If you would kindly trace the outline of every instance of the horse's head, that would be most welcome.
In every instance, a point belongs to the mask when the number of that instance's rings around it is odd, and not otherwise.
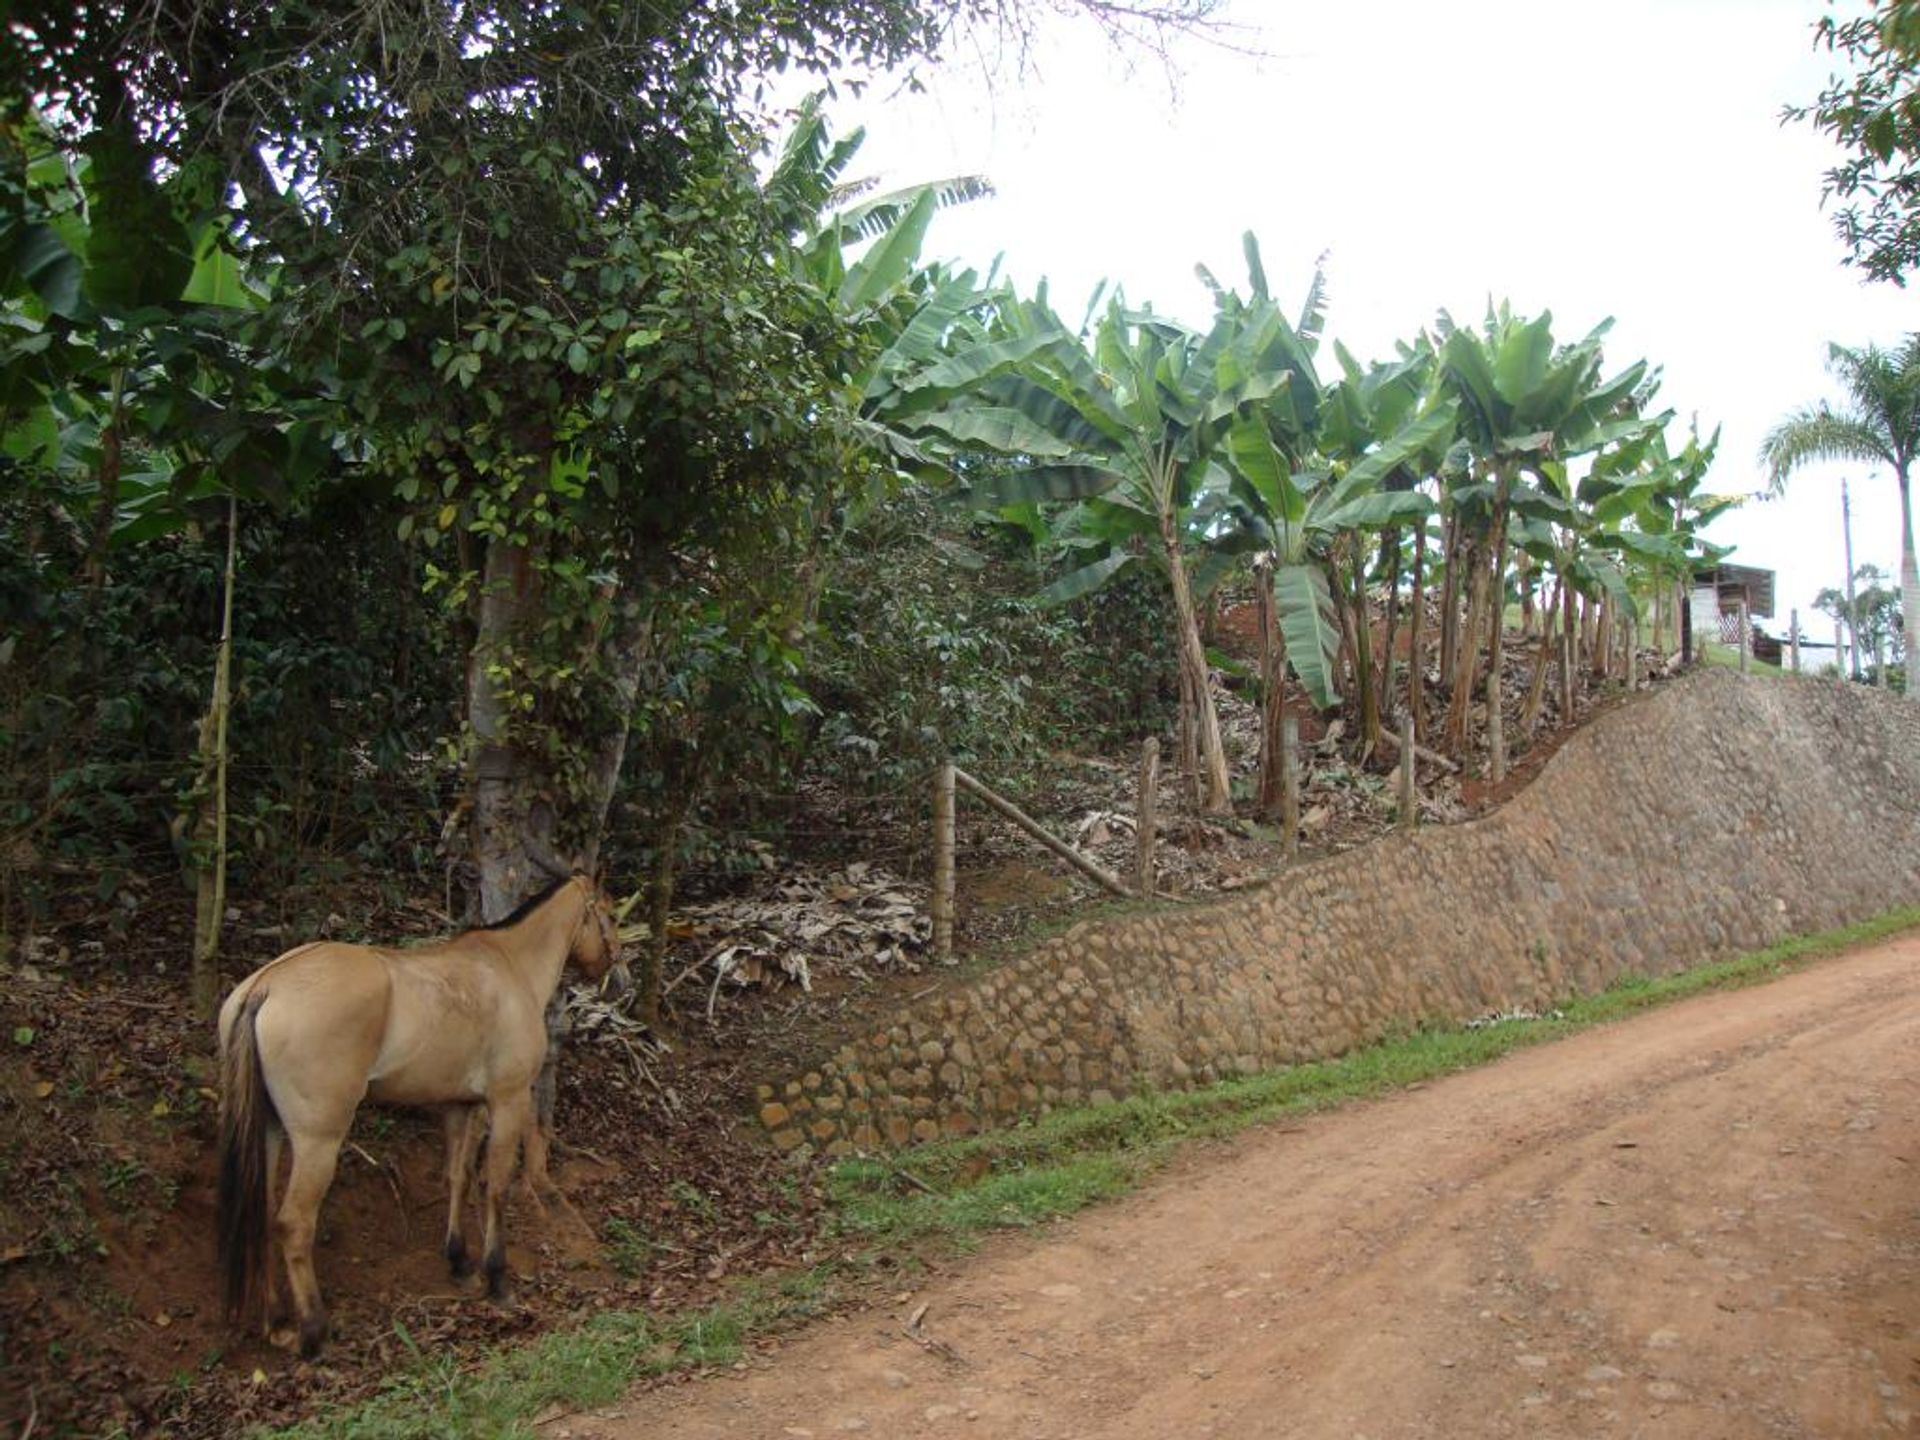
[[[618,934],[618,917],[615,904],[595,880],[587,875],[577,875],[575,879],[587,897],[587,907],[576,933],[570,957],[587,979],[597,982],[612,977],[607,988],[614,997],[624,994],[631,984]]]

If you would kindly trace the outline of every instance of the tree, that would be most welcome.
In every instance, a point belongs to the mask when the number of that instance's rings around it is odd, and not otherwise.
[[[1848,251],[1847,263],[1863,268],[1869,277],[1901,284],[1920,257],[1920,4],[1913,0],[1871,0],[1867,14],[1844,19],[1828,13],[1815,22],[1815,44],[1852,66],[1850,74],[1834,76],[1812,105],[1789,105],[1782,113],[1787,120],[1808,122],[1831,137],[1849,156],[1825,174],[1824,196],[1842,203],[1834,218],[1835,228]]]
[[[1469,490],[1483,519],[1484,559],[1474,564],[1449,716],[1449,737],[1456,752],[1464,748],[1470,699],[1483,630],[1488,654],[1488,709],[1492,765],[1497,779],[1505,773],[1499,713],[1509,526],[1516,513],[1556,533],[1568,638],[1573,634],[1574,590],[1570,574],[1588,514],[1576,503],[1566,461],[1645,436],[1664,422],[1643,419],[1638,393],[1648,369],[1641,361],[1604,380],[1601,342],[1612,323],[1606,320],[1574,345],[1556,346],[1549,311],[1527,321],[1504,307],[1489,311],[1482,332],[1455,326],[1443,315],[1440,358],[1444,384],[1460,400],[1461,434],[1473,457]],[[1571,647],[1564,668],[1572,669]]]
[[[1901,589],[1885,584],[1887,577],[1878,567],[1867,563],[1856,568],[1851,605],[1847,595],[1834,586],[1821,590],[1814,600],[1815,608],[1844,624],[1856,638],[1856,644],[1864,644],[1873,657],[1872,673],[1878,684],[1887,684],[1887,662],[1900,663],[1906,647]]]
[[[1847,407],[1836,411],[1823,401],[1800,409],[1780,421],[1763,440],[1760,453],[1777,493],[1792,472],[1810,461],[1850,460],[1886,465],[1893,472],[1901,504],[1900,591],[1905,632],[1912,635],[1920,624],[1920,564],[1916,564],[1910,473],[1920,442],[1920,334],[1913,334],[1896,349],[1830,347],[1830,366],[1846,393]],[[1905,655],[1907,694],[1920,696],[1920,653],[1910,646]]]
[[[803,527],[810,494],[848,481],[839,378],[859,368],[859,340],[784,252],[814,213],[757,181],[756,87],[774,70],[875,70],[934,54],[961,22],[997,19],[1024,35],[1031,11],[951,0],[808,0],[800,5],[688,0],[662,5],[390,7],[350,0],[238,10],[211,0],[174,7],[134,0],[85,8],[30,1],[12,8],[8,61],[17,94],[42,97],[77,149],[107,143],[129,173],[201,172],[210,195],[234,208],[239,241],[283,278],[265,321],[287,354],[338,398],[337,443],[411,508],[406,525],[429,546],[452,624],[470,628],[464,816],[477,914],[496,918],[538,883],[549,861],[594,859],[646,657],[652,602],[693,550],[739,562],[763,538],[778,548]],[[1137,12],[1085,6],[1120,29],[1203,24],[1213,0],[1170,0]]]

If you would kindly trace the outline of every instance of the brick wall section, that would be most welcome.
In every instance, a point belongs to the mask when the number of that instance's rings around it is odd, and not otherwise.
[[[893,1147],[993,1126],[1060,1105],[1098,1103],[1146,1088],[1179,1088],[1338,1054],[1424,1021],[1457,1021],[1518,1006],[1537,1011],[1630,974],[1656,975],[1920,901],[1920,704],[1830,681],[1750,679],[1710,670],[1611,713],[1568,742],[1527,790],[1496,814],[1475,823],[1420,831],[1290,870],[1265,886],[1207,906],[1177,907],[1075,927],[1005,967],[897,1013],[802,1076],[760,1087],[760,1119],[780,1149],[807,1154]]]

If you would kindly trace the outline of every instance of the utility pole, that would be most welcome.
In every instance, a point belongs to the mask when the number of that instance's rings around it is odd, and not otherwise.
[[[1850,502],[1847,480],[1843,477],[1841,483],[1843,511],[1843,531],[1846,569],[1845,586],[1847,605],[1847,625],[1851,644],[1850,678],[1857,681],[1861,678],[1853,554],[1851,539]]]

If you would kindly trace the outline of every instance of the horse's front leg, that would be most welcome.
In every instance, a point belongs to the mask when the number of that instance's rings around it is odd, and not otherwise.
[[[475,1154],[482,1134],[481,1107],[477,1104],[457,1104],[447,1107],[444,1118],[449,1205],[444,1252],[454,1279],[463,1279],[473,1271],[462,1231],[467,1187],[473,1174]]]
[[[519,1085],[489,1100],[490,1122],[488,1136],[483,1269],[491,1299],[503,1299],[506,1288],[506,1256],[502,1208],[524,1138],[532,1120],[531,1090]]]

